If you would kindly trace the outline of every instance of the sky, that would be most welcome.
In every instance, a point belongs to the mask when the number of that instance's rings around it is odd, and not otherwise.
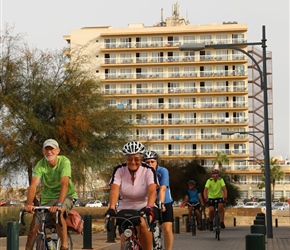
[[[74,0],[52,0],[48,1],[32,0],[0,0],[1,6],[0,14],[1,32],[5,24],[14,27],[14,34],[24,33],[27,42],[31,45],[43,50],[62,49],[66,44],[63,35],[69,35],[72,30],[77,30],[83,27],[98,26],[111,26],[115,28],[125,28],[130,23],[142,23],[150,27],[161,20],[161,9],[163,9],[163,19],[172,15],[172,5],[178,1],[168,0],[148,0],[144,1],[136,0],[107,0],[103,1],[93,0],[78,1]],[[260,42],[262,37],[262,25],[266,26],[267,50],[272,52],[274,134],[274,149],[270,153],[270,157],[279,155],[290,158],[290,105],[289,98],[290,94],[289,79],[289,0],[245,0],[241,1],[225,0],[205,0],[201,1],[187,0],[179,0],[180,10],[180,15],[189,20],[192,25],[228,22],[233,21],[248,25],[248,42]]]

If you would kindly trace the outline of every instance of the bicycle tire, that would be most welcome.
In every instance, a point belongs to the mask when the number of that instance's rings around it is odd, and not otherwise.
[[[46,250],[48,249],[47,244],[46,245],[42,235],[41,234],[37,234],[34,238],[32,244],[30,248],[30,250]]]
[[[215,238],[219,240],[218,241],[220,240],[220,219],[218,214],[216,214],[215,217]]]
[[[123,244],[123,249],[126,250],[140,250],[139,246],[137,244],[135,245],[131,245],[133,244],[129,241],[125,241]]]
[[[71,236],[68,230],[67,234],[68,244],[68,248],[69,250],[73,250],[73,244]],[[58,238],[57,243],[57,245],[56,250],[60,250],[61,246],[61,243],[60,238]]]
[[[156,225],[157,228],[158,226],[158,232],[152,232],[153,236],[153,250],[165,250],[164,239],[163,231],[161,226],[158,222]]]
[[[196,220],[195,215],[192,220],[192,236],[196,236]]]

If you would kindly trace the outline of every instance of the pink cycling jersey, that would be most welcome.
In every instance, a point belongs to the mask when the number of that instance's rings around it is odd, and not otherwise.
[[[120,193],[121,199],[119,202],[118,210],[127,209],[137,209],[135,210],[141,209],[147,205],[148,196],[148,186],[151,184],[157,184],[156,174],[154,169],[146,164],[142,163],[141,165],[135,173],[135,179],[133,183],[131,179],[131,175],[127,166],[124,162],[122,165],[117,166],[114,170],[114,172],[110,181],[110,184],[117,184],[120,188]]]

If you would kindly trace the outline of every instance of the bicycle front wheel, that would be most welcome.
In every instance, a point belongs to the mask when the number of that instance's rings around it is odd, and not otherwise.
[[[45,241],[42,235],[38,234],[39,235],[36,235],[32,243],[30,250],[47,250],[46,244],[47,245],[46,243],[45,245]]]
[[[69,232],[67,232],[68,245],[68,249],[71,250],[73,250],[73,244],[71,236]],[[61,246],[61,242],[59,237],[58,239],[57,243],[57,247],[56,250],[60,250]]]
[[[123,244],[123,249],[126,250],[134,250],[134,249],[130,241],[125,241]]]
[[[196,236],[196,218],[194,217],[192,221],[192,236]]]

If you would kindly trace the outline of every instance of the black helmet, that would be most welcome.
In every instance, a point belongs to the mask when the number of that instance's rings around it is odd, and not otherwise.
[[[154,151],[146,150],[148,151],[145,151],[142,157],[142,161],[146,161],[148,159],[153,159],[158,160],[158,154]]]
[[[187,182],[189,183],[188,184],[196,185],[195,184],[197,183],[193,180],[191,180]]]
[[[124,155],[143,154],[145,150],[145,149],[144,145],[141,143],[136,141],[132,141],[127,143],[123,146],[123,147],[122,151]]]
[[[219,170],[215,169],[212,169],[211,174],[214,175],[215,174],[219,174]]]

